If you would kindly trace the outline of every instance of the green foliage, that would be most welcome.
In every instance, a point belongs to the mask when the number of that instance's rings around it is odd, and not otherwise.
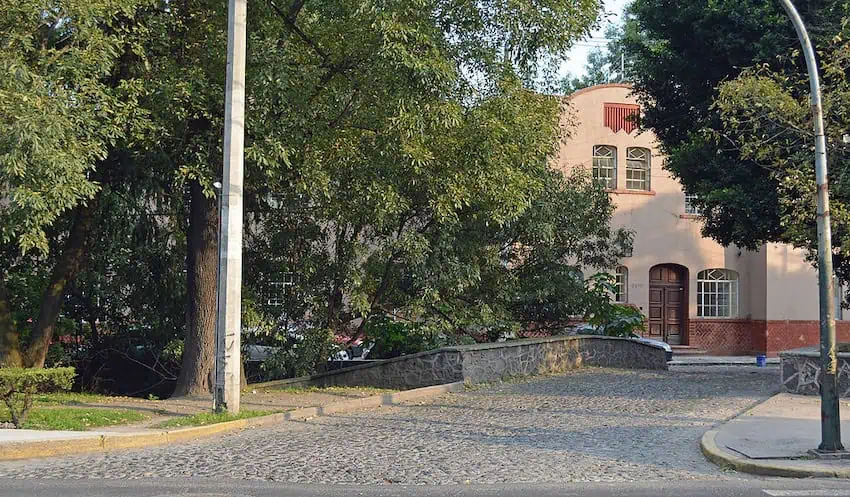
[[[586,178],[565,177],[548,169],[562,134],[561,101],[528,90],[524,84],[542,60],[562,54],[594,24],[601,3],[597,0],[542,0],[533,6],[491,1],[418,0],[384,3],[332,0],[300,3],[291,13],[261,1],[249,10],[246,152],[245,324],[252,331],[246,342],[283,347],[283,351],[264,368],[278,377],[306,374],[319,369],[332,351],[328,334],[360,334],[359,325],[396,312],[421,324],[420,333],[453,341],[472,329],[513,330],[542,316],[556,321],[589,306],[586,287],[572,284],[572,264],[612,265],[628,236],[610,229],[611,201]],[[42,99],[58,99],[56,116],[0,114],[48,134],[17,137],[58,142],[27,166],[36,174],[58,162],[53,186],[18,181],[10,187],[25,192],[46,189],[63,197],[43,212],[23,205],[14,212],[27,222],[0,220],[13,238],[27,226],[39,226],[19,247],[60,245],[72,219],[60,214],[97,193],[96,224],[84,270],[69,287],[62,323],[87,339],[72,358],[97,372],[105,357],[125,357],[146,365],[157,383],[174,377],[185,327],[188,181],[198,181],[209,199],[221,168],[227,11],[217,1],[119,2],[61,2],[75,28],[74,51],[34,50],[29,71],[51,82],[69,82],[65,96],[42,91]],[[24,340],[53,258],[19,257],[9,273],[16,318]],[[27,3],[4,10],[2,27],[23,39],[31,24],[38,23],[41,4]],[[55,56],[78,69],[67,80],[39,65]],[[93,89],[73,112],[67,109],[84,87]],[[51,129],[46,119],[55,119],[61,129]],[[30,23],[12,26],[21,15]],[[86,56],[93,57],[93,64],[78,64]]]
[[[115,85],[112,77],[121,57],[138,55],[133,42],[140,28],[133,21],[137,8],[150,2],[135,0],[22,1],[6,0],[0,2],[0,110],[0,122],[4,131],[0,138],[0,186],[4,199],[0,206],[0,243],[14,242],[21,251],[48,251],[46,230],[63,213],[92,197],[99,187],[92,175],[96,162],[106,159],[110,147],[120,140],[130,140],[144,128],[145,114],[136,106],[140,88],[129,80]]]
[[[764,169],[775,189],[777,221],[775,227],[778,233],[774,239],[808,249],[809,258],[815,262],[817,253],[816,185],[813,167],[813,128],[807,76],[789,61],[780,70],[764,66],[752,68],[742,72],[737,78],[720,84],[714,106],[722,121],[722,129],[713,131],[710,137],[724,136],[740,156]],[[850,90],[847,72],[850,67],[850,45],[847,41],[847,27],[843,25],[830,41],[823,43],[820,48],[830,194],[830,208],[835,272],[844,282],[850,281],[850,183],[847,179],[849,153],[844,138],[850,125],[850,110],[847,106]]]
[[[59,343],[53,343],[49,347],[45,363],[45,367],[49,368],[68,367],[72,365],[73,357],[63,345]]]
[[[706,217],[703,232],[724,243],[755,249],[765,242],[780,242],[807,249],[813,262],[817,247],[813,140],[807,71],[791,24],[778,2],[665,3],[663,12],[658,10],[659,1],[635,0],[624,43],[638,67],[638,89],[647,103],[645,123],[655,129],[667,154],[666,166],[680,179],[688,192],[699,195],[698,203]],[[850,94],[847,78],[848,63],[847,24],[850,9],[844,1],[795,2],[817,47],[822,76],[836,273],[844,282],[850,281],[850,227],[848,213],[847,150],[842,138],[850,127],[846,102]]]
[[[646,331],[645,316],[636,307],[620,304],[613,304],[602,312],[592,316],[588,323],[597,327],[604,336],[626,337],[630,337],[641,334]]]
[[[609,336],[630,337],[636,335],[640,335],[646,331],[646,316],[637,308],[633,306],[618,304],[613,306],[614,310],[601,324],[605,335]]]
[[[39,430],[53,430],[84,431],[94,428],[108,426],[121,425],[140,422],[148,418],[146,414],[142,412],[126,409],[90,408],[69,407],[65,408],[41,408],[35,407],[31,412],[24,423],[19,427],[26,429]],[[4,414],[0,412],[0,418]]]
[[[635,307],[628,305],[618,304],[611,301],[611,297],[616,292],[615,279],[613,275],[606,273],[597,273],[590,277],[586,282],[588,293],[593,296],[583,316],[584,320],[589,324],[594,327],[597,333],[608,336],[627,337],[637,335],[645,330],[645,316]]]
[[[69,390],[72,386],[75,373],[73,368],[30,369],[17,368],[0,368],[0,395],[8,410],[12,422],[17,428],[21,428],[25,422],[35,395],[60,390]]]
[[[805,166],[798,159],[810,144],[790,143],[788,134],[778,132],[785,124],[802,125],[799,129],[809,133],[812,125],[799,122],[799,111],[808,92],[800,77],[807,73],[793,28],[779,2],[744,1],[734,2],[668,2],[660,0],[635,0],[630,7],[623,40],[627,58],[632,64],[636,90],[644,104],[643,124],[656,132],[666,157],[665,165],[682,183],[686,191],[699,197],[696,203],[706,215],[703,233],[723,243],[754,249],[766,242],[787,242],[810,247],[814,238],[797,236],[802,225],[794,215],[808,216],[815,211],[805,208],[813,195],[796,180],[813,175],[810,156]],[[824,49],[842,30],[848,7],[846,3],[833,0],[822,2],[794,2],[811,30],[814,43]],[[762,80],[753,80],[749,76],[774,72],[791,79],[780,83],[799,104],[784,101]],[[789,161],[799,165],[790,186],[784,172],[777,175],[777,168],[787,172]],[[765,126],[767,116],[772,108],[781,120],[774,126]],[[764,145],[782,154],[757,150]],[[743,72],[747,81],[732,82]],[[719,91],[724,81],[731,81],[724,92]],[[793,214],[787,210],[789,204],[796,204]],[[829,65],[830,54],[821,59]],[[739,131],[753,138],[744,140]]]
[[[511,244],[506,253],[508,265],[505,275],[511,277],[501,283],[502,288],[516,291],[515,295],[507,294],[504,303],[516,320],[524,324],[544,323],[559,327],[576,315],[586,315],[589,309],[610,301],[610,294],[596,290],[597,286],[592,278],[585,280],[578,268],[612,268],[631,246],[633,239],[632,231],[611,228],[610,221],[614,208],[609,196],[598,184],[594,184],[585,173],[577,171],[567,178],[553,172],[547,184],[545,193],[515,227],[514,233],[507,239]]]
[[[598,47],[594,48],[589,52],[585,66],[585,74],[579,78],[568,74],[561,79],[558,91],[563,94],[568,95],[578,90],[596,85],[610,83],[625,83],[631,80],[630,73],[631,67],[625,59],[622,44],[623,26],[615,24],[609,24],[605,31],[605,38],[610,40],[605,48]]]
[[[295,333],[290,333],[280,348],[260,364],[266,380],[297,377],[313,374],[322,371],[324,366],[336,349],[333,339],[333,335],[328,329],[310,329]]]
[[[136,195],[131,185],[107,185],[99,192],[98,227],[87,254],[87,267],[75,280],[68,290],[60,323],[63,327],[56,333],[82,337],[81,346],[66,346],[63,360],[75,364],[82,383],[87,388],[96,389],[100,367],[107,361],[126,361],[129,356],[152,367],[139,366],[150,378],[150,385],[176,376],[182,358],[186,299],[185,260],[186,238],[181,225],[183,218],[154,214],[161,211],[170,212],[166,202],[148,202],[146,194]],[[16,305],[19,326],[26,323],[26,318],[36,316],[41,294],[20,293]],[[27,273],[28,265],[20,265],[11,274],[16,278]],[[135,384],[122,392],[141,390],[143,386]],[[118,381],[125,383],[127,378],[118,377]],[[28,327],[22,326],[23,336]],[[20,298],[29,295],[27,302]],[[156,211],[150,210],[153,203]]]
[[[248,71],[256,102],[249,112],[247,158],[264,179],[245,249],[252,299],[275,304],[258,306],[283,329],[300,325],[329,327],[337,333],[360,334],[371,319],[394,314],[419,323],[428,334],[456,337],[474,327],[511,330],[534,318],[533,308],[549,305],[558,319],[582,297],[583,286],[558,287],[566,278],[569,257],[611,265],[620,234],[610,229],[611,200],[585,178],[566,178],[548,168],[562,130],[560,120],[563,108],[559,100],[528,91],[521,85],[527,68],[536,61],[524,54],[558,52],[589,27],[599,5],[594,2],[545,2],[534,9],[510,9],[501,4],[437,1],[384,5],[379,9],[354,9],[334,3],[306,4],[297,17],[303,31],[311,36],[312,46],[292,36],[285,45],[265,40],[266,29],[279,33],[274,16],[254,34],[256,66]],[[519,261],[522,244],[534,248],[533,264],[516,264],[512,271],[503,266],[503,256]],[[540,38],[520,36],[517,27],[535,25]],[[345,33],[346,49],[342,58],[337,33]],[[542,281],[547,287],[542,295],[534,286]],[[512,43],[506,60],[504,42]],[[284,68],[299,67],[300,76]],[[437,24],[430,13],[440,11]],[[567,295],[569,304],[555,303]]]
[[[227,412],[216,413],[210,412],[201,413],[193,415],[177,417],[159,424],[155,427],[164,429],[197,426],[203,426],[243,419],[247,419],[274,414],[276,411],[265,411],[241,410],[236,416]]]
[[[366,337],[365,342],[374,344],[368,357],[378,359],[386,359],[439,348],[446,344],[445,337],[441,338],[439,334],[430,333],[419,323],[393,320],[385,316],[372,318],[365,328]]]

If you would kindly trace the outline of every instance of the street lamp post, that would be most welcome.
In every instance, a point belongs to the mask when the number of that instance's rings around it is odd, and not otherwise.
[[[821,442],[818,452],[829,453],[843,451],[841,439],[837,379],[836,337],[833,302],[834,291],[833,282],[833,269],[826,152],[821,94],[816,57],[813,47],[804,24],[791,0],[779,0],[790,18],[798,35],[806,62],[810,81],[811,103],[814,123],[815,145],[815,161],[817,192],[818,273],[819,283],[820,350],[822,363],[821,386]]]
[[[238,414],[240,409],[241,367],[241,294],[243,208],[244,122],[247,0],[228,0],[228,29],[224,139],[223,186],[221,194],[221,205],[216,336],[216,362],[214,397],[214,410],[219,411],[226,408],[229,413]]]

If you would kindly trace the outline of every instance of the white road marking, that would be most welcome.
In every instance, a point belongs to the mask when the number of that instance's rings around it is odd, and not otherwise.
[[[777,490],[763,489],[764,493],[773,497],[850,497],[850,490],[838,489],[823,489],[801,490]]]

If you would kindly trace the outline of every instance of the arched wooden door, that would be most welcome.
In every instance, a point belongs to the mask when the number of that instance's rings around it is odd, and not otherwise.
[[[649,337],[662,340],[672,345],[682,345],[687,327],[687,298],[688,276],[687,268],[673,264],[661,264],[650,269],[649,280]]]

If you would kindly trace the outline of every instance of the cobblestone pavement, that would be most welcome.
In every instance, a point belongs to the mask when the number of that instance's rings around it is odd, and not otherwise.
[[[177,476],[212,476],[308,483],[467,483],[666,480],[740,478],[720,471],[700,454],[697,441],[707,428],[776,392],[779,371],[771,369],[713,367],[679,369],[667,372],[645,372],[593,369],[584,369],[561,375],[487,386],[462,393],[444,395],[424,402],[319,418],[303,423],[290,422],[279,427],[254,429],[209,440],[157,448],[35,461],[0,463],[0,478],[135,478]]]

